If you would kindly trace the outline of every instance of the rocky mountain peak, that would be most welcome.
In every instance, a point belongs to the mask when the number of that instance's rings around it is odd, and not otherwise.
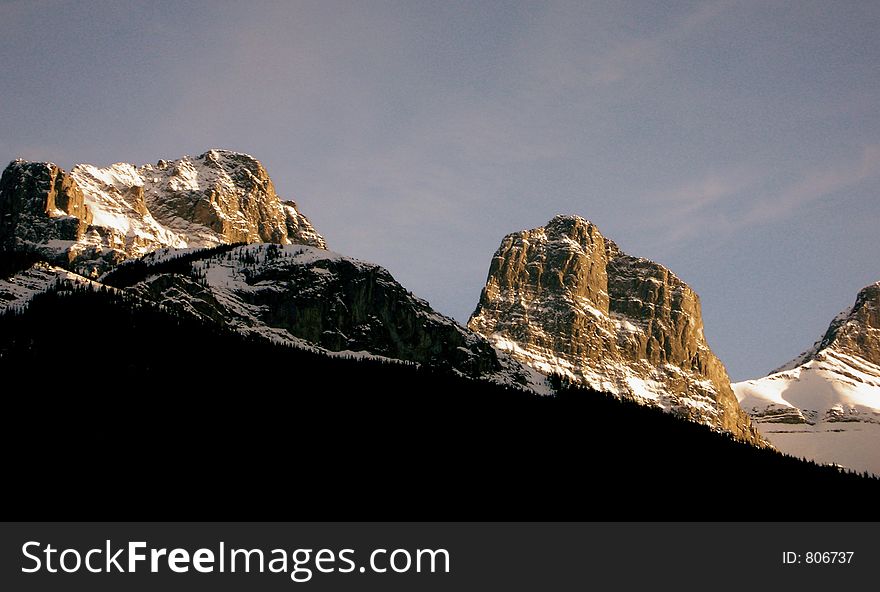
[[[812,347],[793,360],[773,371],[773,373],[782,372],[796,368],[821,356],[823,351],[833,348],[846,354],[859,357],[873,364],[880,365],[880,282],[876,282],[860,289],[853,306],[844,310],[835,317],[822,337],[814,343]]]
[[[135,166],[124,162],[102,167],[85,164],[77,165],[68,173],[51,163],[30,163],[18,159],[9,164],[0,180],[0,247],[9,250],[36,251],[49,259],[86,275],[96,276],[122,260],[141,255],[161,247],[204,247],[237,242],[269,242],[281,244],[303,244],[326,248],[325,241],[292,201],[283,201],[278,195],[266,170],[258,160],[247,154],[225,150],[212,149],[196,157],[185,156],[176,160],[160,160],[154,165]]]
[[[528,298],[587,298],[602,312],[608,313],[608,294],[604,287],[607,283],[606,270],[607,258],[604,238],[593,224],[577,216],[556,216],[545,226],[510,234],[503,239],[501,245],[492,260],[484,293],[489,301],[502,296],[521,295]]]
[[[726,371],[705,341],[699,299],[694,291],[665,267],[652,261],[627,255],[614,242],[604,237],[594,224],[578,216],[557,216],[541,227],[509,234],[502,241],[491,262],[487,282],[468,326],[503,350],[546,374],[556,373],[599,389],[659,406],[732,433],[745,440],[760,440],[733,394]]]
[[[822,340],[823,345],[822,349],[832,346],[852,355],[856,355],[871,363],[880,365],[880,281],[859,290],[854,306],[834,320]]]

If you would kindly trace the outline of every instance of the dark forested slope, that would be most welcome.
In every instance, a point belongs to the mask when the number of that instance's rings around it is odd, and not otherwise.
[[[0,371],[4,380],[4,519],[107,519],[562,520],[615,520],[876,519],[880,482],[762,450],[668,414],[580,388],[561,387],[558,396],[544,397],[413,365],[332,357],[245,337],[144,303],[125,292],[68,287],[36,297],[26,311],[0,317]]]

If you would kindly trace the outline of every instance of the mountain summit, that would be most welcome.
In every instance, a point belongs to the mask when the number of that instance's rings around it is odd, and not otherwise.
[[[823,337],[815,342],[811,348],[790,362],[774,371],[776,373],[794,369],[812,361],[837,352],[859,357],[875,365],[880,365],[880,280],[860,290],[853,306],[844,310],[833,319]]]
[[[124,259],[140,256],[161,247],[208,247],[226,243],[247,242],[269,242],[281,244],[304,244],[325,248],[325,242],[293,202],[280,199],[263,165],[247,154],[223,150],[210,150],[196,157],[185,156],[180,159],[139,166],[121,163],[102,168],[87,164],[76,165],[69,173],[54,164],[16,160],[9,164],[0,178],[0,250],[33,252],[84,275],[96,277]]]
[[[468,327],[489,339],[496,347],[546,374],[557,374],[601,390],[660,407],[755,443],[762,441],[735,399],[725,368],[711,350],[704,337],[699,298],[691,288],[659,263],[626,255],[591,222],[576,216],[556,216],[544,226],[507,235],[491,261],[487,282]]]
[[[764,378],[736,383],[734,388],[741,405],[752,415],[762,433],[781,450],[797,456],[843,465],[858,470],[868,470],[880,475],[880,449],[877,444],[880,439],[880,281],[861,289],[853,305],[836,316],[825,333],[810,349]]]

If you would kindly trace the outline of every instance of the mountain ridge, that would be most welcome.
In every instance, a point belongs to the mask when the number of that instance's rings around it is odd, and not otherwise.
[[[246,244],[238,243],[207,248],[159,249],[137,259],[127,260],[94,281],[60,267],[41,262],[0,281],[0,313],[25,310],[32,300],[66,282],[112,290],[171,312],[235,331],[239,334],[333,356],[379,359],[443,369],[474,379],[529,389],[540,394],[550,393],[546,378],[522,365],[452,319],[433,310],[428,303],[405,289],[383,267],[308,245]]]
[[[5,251],[34,251],[55,263],[89,277],[96,277],[126,259],[139,256],[161,247],[205,247],[234,242],[272,242],[282,244],[310,244],[326,248],[326,242],[292,201],[284,201],[277,194],[265,168],[254,157],[240,152],[212,149],[196,157],[187,156],[171,161],[162,160],[137,167],[127,163],[118,163],[105,167],[81,164],[66,172],[55,164],[15,160],[8,165],[0,178],[0,247]]]
[[[316,347],[323,351],[380,357],[449,368],[466,376],[489,379],[544,390],[543,381],[493,349],[490,344],[452,319],[433,310],[429,303],[405,289],[381,266],[308,245],[251,244],[231,247],[215,254],[194,252],[189,278],[185,274],[154,273],[150,270],[178,252],[174,250],[156,251],[135,262],[124,264],[103,278],[108,285],[116,285],[114,277],[125,271],[126,267],[141,262],[146,264],[142,279],[126,289],[148,300],[189,312],[195,316],[301,347]]]

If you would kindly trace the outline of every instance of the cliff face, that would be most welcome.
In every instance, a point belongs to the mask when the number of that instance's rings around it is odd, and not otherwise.
[[[248,155],[225,151],[211,150],[195,158],[185,157],[176,161],[160,161],[155,165],[145,165],[138,170],[144,181],[143,194],[153,216],[162,224],[177,233],[191,237],[192,246],[205,246],[222,243],[255,242],[288,243],[287,208],[278,197],[273,184],[262,164]]]
[[[656,263],[624,254],[591,223],[576,216],[557,216],[545,226],[505,236],[491,263],[486,285],[468,326],[517,358],[545,373],[558,373],[593,387],[656,405],[754,442],[761,441],[746,415],[739,407],[723,365],[711,351],[704,337],[699,298],[692,289],[667,269]]]
[[[32,163],[18,160],[10,163],[0,178],[0,247],[4,250],[15,250],[31,244],[53,241],[75,241],[81,239],[92,220],[92,215],[85,203],[84,195],[73,178],[55,165],[44,163]]]
[[[295,203],[280,200],[263,165],[250,155],[220,150],[211,150],[201,155],[139,167],[121,162],[104,168],[78,164],[67,174],[54,164],[15,161],[6,168],[0,181],[0,247],[6,250],[34,251],[79,273],[95,277],[125,259],[139,256],[161,247],[204,247],[237,242],[271,242],[281,244],[305,244],[326,248],[324,240],[298,210]]]

